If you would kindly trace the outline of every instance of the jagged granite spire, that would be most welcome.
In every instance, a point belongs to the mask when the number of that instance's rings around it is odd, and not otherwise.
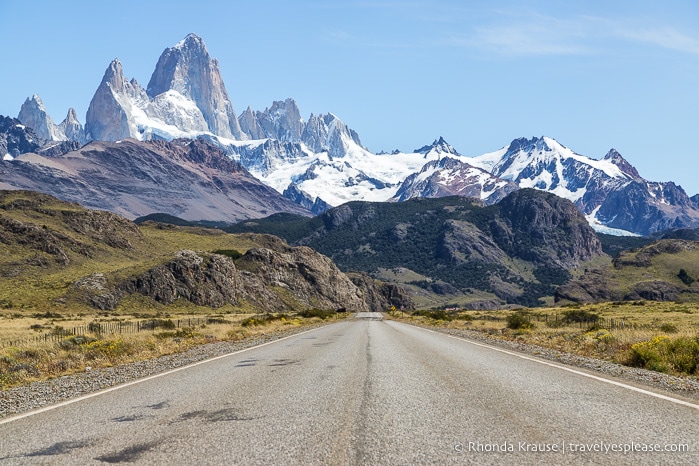
[[[115,58],[109,65],[106,70],[101,83],[91,101],[87,112],[85,129],[87,140],[93,140],[114,141],[129,137],[138,138],[138,129],[132,118],[132,101],[147,99],[145,92],[135,80],[129,81],[125,79],[121,62]]]
[[[48,114],[42,101],[38,95],[34,94],[31,98],[26,99],[21,108],[17,118],[23,124],[32,128],[37,136],[43,139],[59,141],[67,140],[66,136],[60,132],[52,119]]]
[[[66,118],[58,125],[59,131],[66,136],[67,139],[71,141],[76,141],[83,145],[86,141],[84,129],[77,117],[75,109],[69,108]]]
[[[183,96],[192,100],[201,111],[208,126],[209,131],[219,136],[236,139],[245,139],[221,76],[217,60],[211,58],[202,39],[195,34],[188,34],[186,38],[173,47],[166,49],[161,55],[147,87],[147,95],[152,99],[171,90],[175,91]]]

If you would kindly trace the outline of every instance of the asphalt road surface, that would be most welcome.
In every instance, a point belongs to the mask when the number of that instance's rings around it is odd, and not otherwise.
[[[404,324],[379,320],[375,314],[362,314],[359,319],[348,320],[158,376],[39,412],[0,421],[0,464],[278,464],[282,465],[343,464],[371,465],[436,464],[699,464],[699,405],[661,397],[540,361]]]

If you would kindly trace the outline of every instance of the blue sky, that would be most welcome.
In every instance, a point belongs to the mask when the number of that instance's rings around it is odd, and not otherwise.
[[[294,97],[305,119],[312,113],[335,113],[356,131],[369,150],[413,150],[442,136],[464,155],[476,155],[501,148],[517,137],[549,136],[581,154],[600,159],[613,146],[650,181],[678,181],[691,196],[699,192],[697,135],[699,131],[699,1],[593,1],[276,1],[123,1],[117,2],[67,1],[60,2],[0,0],[0,29],[4,36],[0,77],[0,115],[16,116],[24,99],[37,92],[56,122],[60,122],[72,105],[83,123],[89,102],[112,58],[120,58],[126,75],[146,85],[161,52],[193,31],[203,38],[212,56],[218,59],[226,86],[238,114],[248,106],[261,111],[275,100]]]

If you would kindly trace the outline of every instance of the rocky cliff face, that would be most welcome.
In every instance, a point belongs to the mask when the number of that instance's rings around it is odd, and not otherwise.
[[[194,34],[189,34],[186,38],[175,46],[165,50],[161,55],[147,87],[147,94],[152,99],[157,100],[159,96],[174,92],[192,101],[201,112],[209,132],[222,137],[236,139],[244,139],[236,115],[222,79],[217,60],[211,58],[202,39]]]
[[[66,117],[58,126],[58,131],[65,136],[66,140],[76,142],[83,144],[87,142],[84,129],[78,119],[74,109],[70,108]]]
[[[134,80],[126,80],[120,60],[116,59],[110,64],[90,104],[86,120],[86,131],[89,139],[107,141],[114,141],[130,137],[140,140],[161,139],[169,140],[180,137],[195,137],[203,133],[233,139],[245,139],[239,124],[221,76],[217,61],[211,58],[202,40],[194,34],[190,34],[177,45],[164,51],[159,59],[146,91]]]
[[[239,118],[241,129],[252,139],[262,139],[269,138],[276,139],[284,143],[289,142],[297,143],[301,141],[302,134],[305,127],[305,122],[301,117],[299,109],[296,103],[293,99],[287,99],[284,101],[274,101],[271,107],[267,108],[263,112],[257,111],[253,112],[249,107]]]
[[[114,141],[126,138],[132,138],[141,139],[138,125],[134,119],[135,103],[147,101],[147,95],[134,78],[130,82],[125,78],[121,62],[116,58],[109,65],[98,88],[91,101],[87,113],[85,130],[89,140]]]
[[[26,99],[21,108],[17,118],[23,124],[32,128],[39,138],[47,140],[66,140],[66,136],[60,132],[58,128],[54,123],[51,117],[49,116],[43,103],[38,95],[34,94],[31,98]]]
[[[509,195],[499,203],[500,214],[496,220],[491,223],[491,232],[494,239],[503,250],[516,257],[542,264],[556,265],[566,268],[577,266],[580,262],[602,255],[602,248],[598,238],[575,206],[571,202],[549,193],[542,193],[529,189],[522,189]]]
[[[181,298],[201,306],[220,307],[226,304],[251,306],[265,312],[292,312],[310,308],[331,309],[343,308],[350,312],[369,311],[384,311],[394,305],[412,309],[412,302],[402,289],[370,280],[350,278],[339,270],[330,260],[309,248],[302,247],[292,248],[278,240],[270,239],[267,244],[271,247],[251,249],[236,262],[222,255],[197,253],[186,250],[180,251],[171,262],[154,267],[140,276],[120,283],[112,291],[92,293],[89,298],[94,306],[103,309],[114,309],[125,295],[139,293],[167,305]]]
[[[0,116],[0,160],[10,161],[8,160],[21,154],[38,150],[44,142],[36,134],[31,127],[24,125],[17,119]]]

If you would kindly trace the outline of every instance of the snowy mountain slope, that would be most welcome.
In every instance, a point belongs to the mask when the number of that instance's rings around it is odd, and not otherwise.
[[[657,183],[644,180],[633,166],[612,148],[600,161],[576,153],[552,139],[547,137],[529,139],[523,138],[514,140],[508,147],[473,158],[470,163],[489,171],[492,175],[514,182],[521,188],[530,187],[550,192],[574,202],[583,213],[594,228],[619,234],[648,234],[680,224],[688,226],[699,224],[699,209],[681,188],[672,183]]]
[[[438,160],[434,160],[425,164],[419,172],[407,177],[393,198],[394,200],[401,201],[417,197],[442,197],[456,195],[474,197],[482,200],[489,204],[496,202],[505,197],[509,193],[519,189],[517,185],[511,182],[495,177],[488,172],[451,157],[445,157]]]
[[[283,143],[271,139],[230,144],[225,148],[254,175],[276,190],[283,192],[291,186],[313,200],[320,199],[332,207],[354,200],[379,202],[391,200],[407,177],[421,170],[425,164],[456,153],[443,139],[410,153],[373,154],[359,144],[342,121],[331,114],[330,125],[315,133],[324,136],[328,144],[320,146],[322,152],[315,152],[304,143]],[[326,119],[316,118],[317,123]],[[304,135],[311,131],[306,127]],[[334,129],[336,136],[331,136]],[[313,115],[308,122],[313,121]],[[335,141],[342,141],[341,145]]]

